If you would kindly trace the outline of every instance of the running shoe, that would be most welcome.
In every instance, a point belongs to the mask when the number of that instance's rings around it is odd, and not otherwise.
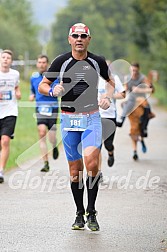
[[[45,162],[44,166],[41,170],[41,172],[49,172],[50,166],[49,168],[49,163],[47,162]]]
[[[136,151],[134,151],[133,159],[136,161],[137,159],[138,161],[138,156]]]
[[[108,155],[108,166],[111,167],[113,166],[114,162],[114,154],[110,155]]]
[[[123,126],[123,122],[121,122],[117,121],[116,124],[117,127],[122,127]]]
[[[120,120],[117,121],[116,124],[117,127],[122,127],[125,120],[125,117],[121,116]]]
[[[83,230],[85,225],[85,222],[83,212],[78,212],[80,211],[76,212],[76,217],[75,221],[72,226],[72,230]]]
[[[87,218],[87,222],[86,222],[88,230],[93,231],[98,231],[100,228],[96,218],[97,212],[96,210],[92,210],[86,213]]]
[[[142,150],[143,153],[146,153],[147,152],[147,148],[143,140],[141,140]]]
[[[56,147],[54,148],[53,149],[53,159],[57,160],[56,159],[58,158],[59,154],[58,148]]]
[[[0,172],[0,183],[3,183],[4,181],[4,177],[2,172]]]

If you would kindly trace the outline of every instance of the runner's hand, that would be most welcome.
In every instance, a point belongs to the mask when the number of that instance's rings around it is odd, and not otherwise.
[[[111,103],[108,98],[102,98],[98,103],[98,104],[101,108],[105,110],[109,108]]]
[[[53,91],[53,95],[54,97],[61,96],[62,96],[62,92],[64,92],[65,91],[63,86],[63,82],[62,80],[59,84],[54,87]]]
[[[16,90],[15,93],[16,99],[19,100],[21,99],[21,94],[20,90]]]

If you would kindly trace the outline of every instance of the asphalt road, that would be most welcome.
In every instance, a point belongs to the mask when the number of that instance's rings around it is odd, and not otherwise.
[[[36,252],[65,252],[63,251],[74,252],[78,251],[87,252],[100,251],[107,252],[150,252],[167,251],[167,138],[167,112],[160,109],[153,103],[153,110],[156,114],[156,118],[151,120],[149,126],[149,136],[146,140],[148,150],[145,154],[140,151],[141,147],[139,144],[139,159],[137,162],[133,161],[131,144],[129,134],[129,123],[127,119],[123,128],[118,128],[115,140],[115,164],[111,169],[107,165],[107,152],[103,147],[102,152],[102,168],[104,177],[104,181],[100,186],[96,207],[98,211],[98,219],[100,226],[100,232],[80,231],[72,231],[71,226],[75,217],[75,207],[69,186],[69,181],[68,168],[63,149],[61,149],[59,159],[53,161],[50,155],[51,171],[45,175],[40,173],[40,169],[42,166],[42,160],[32,160],[23,164],[9,172],[5,173],[5,183],[0,186],[0,251],[5,252],[23,252],[27,251]],[[86,189],[85,191],[85,204],[86,202]]]

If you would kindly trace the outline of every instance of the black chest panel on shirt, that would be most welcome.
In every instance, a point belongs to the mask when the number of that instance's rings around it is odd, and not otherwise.
[[[77,61],[73,58],[68,64],[65,69],[62,79],[63,81],[63,86],[65,90],[65,92],[62,97],[62,109],[66,111],[86,111],[88,107],[89,109],[87,110],[93,109],[91,110],[96,109],[98,108],[97,99],[97,92],[98,74],[93,65],[92,62],[88,62],[88,60]]]

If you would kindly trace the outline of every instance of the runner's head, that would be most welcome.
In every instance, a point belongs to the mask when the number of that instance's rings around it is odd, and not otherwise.
[[[91,38],[90,34],[90,30],[89,29],[85,24],[81,23],[76,23],[70,28],[69,33],[68,39],[69,43],[71,46],[73,51],[82,53],[86,51],[89,44]]]
[[[11,50],[7,49],[6,49],[1,52],[0,64],[1,62],[1,67],[8,68],[11,66],[13,59],[13,52]]]
[[[1,53],[1,57],[3,54],[7,54],[10,55],[12,60],[13,60],[13,52],[11,50],[7,49],[3,50]]]
[[[78,33],[84,33],[90,36],[90,30],[89,29],[85,24],[81,23],[77,23],[75,24],[70,28],[69,32],[69,36],[70,36],[74,33],[80,32]]]
[[[42,74],[43,73],[46,71],[47,71],[49,61],[48,56],[44,55],[39,55],[37,59],[37,61],[36,65],[39,72],[40,73]]]
[[[133,62],[131,65],[131,72],[132,78],[137,78],[139,74],[140,68],[140,66],[138,62]]]

